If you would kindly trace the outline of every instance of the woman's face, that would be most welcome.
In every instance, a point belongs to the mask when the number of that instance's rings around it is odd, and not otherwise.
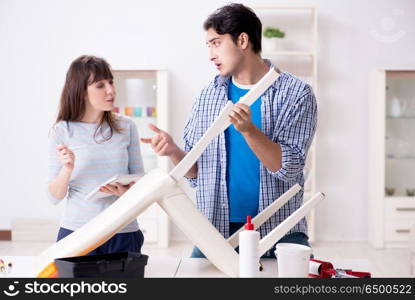
[[[115,94],[116,94],[114,85],[112,79],[104,79],[93,83],[87,87],[87,97],[86,95],[87,106],[91,106],[94,110],[99,111],[111,111],[114,107]]]

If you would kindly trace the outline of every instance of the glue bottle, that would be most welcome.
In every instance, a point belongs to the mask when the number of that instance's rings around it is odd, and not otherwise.
[[[251,222],[251,216],[247,216],[247,222],[244,227],[244,230],[239,233],[239,267],[240,277],[258,277],[259,273],[259,251],[258,247],[259,245],[260,233],[254,230],[254,226]]]

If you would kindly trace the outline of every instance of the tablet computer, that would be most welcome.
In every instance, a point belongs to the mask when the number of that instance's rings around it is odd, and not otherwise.
[[[85,198],[85,200],[92,200],[106,197],[111,196],[113,195],[103,192],[99,191],[100,188],[108,184],[113,184],[118,183],[122,185],[126,185],[132,182],[135,182],[139,180],[143,175],[135,174],[125,174],[123,175],[117,175],[104,182],[89,193]]]

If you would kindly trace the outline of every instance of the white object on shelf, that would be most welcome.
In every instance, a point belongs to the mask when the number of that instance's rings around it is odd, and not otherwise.
[[[390,115],[393,117],[398,117],[402,116],[406,108],[406,103],[404,99],[400,99],[396,96],[392,98],[390,102]]]
[[[284,38],[281,38],[274,37],[270,38],[263,38],[262,41],[262,46],[264,51],[271,52],[283,51],[285,50],[284,43],[285,43]]]
[[[151,104],[155,102],[156,95],[156,91],[154,87],[156,79],[155,77],[151,79],[137,78],[125,78],[126,100],[126,104],[133,105],[137,103],[146,104]]]

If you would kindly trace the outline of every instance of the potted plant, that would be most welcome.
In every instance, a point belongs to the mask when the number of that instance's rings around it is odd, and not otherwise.
[[[264,36],[263,42],[263,46],[264,50],[273,51],[274,51],[280,48],[282,39],[285,37],[285,32],[276,27],[266,27],[264,31],[263,32],[263,38]]]

